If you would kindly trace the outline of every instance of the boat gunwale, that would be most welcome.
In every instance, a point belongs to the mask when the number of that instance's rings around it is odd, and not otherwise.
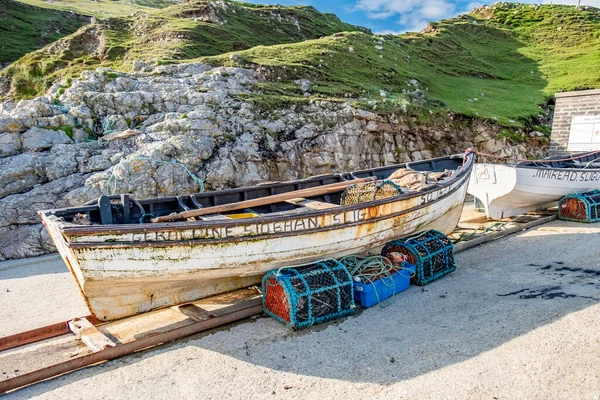
[[[565,169],[569,170],[576,169],[582,169],[574,166],[566,167],[552,167],[552,163],[565,163],[561,160],[574,161],[578,159],[592,156],[600,152],[597,150],[591,151],[574,153],[567,156],[563,156],[559,155],[551,157],[548,157],[542,160],[522,161],[511,165],[507,164],[485,163],[480,164],[504,165],[510,167],[521,168],[546,169]],[[590,161],[590,163],[597,160],[600,160],[600,155]],[[589,169],[585,168],[587,170],[596,170],[600,171],[600,168]],[[541,165],[527,165],[530,164],[536,164],[536,163]],[[546,166],[540,166],[542,165],[548,165]]]
[[[58,222],[58,227],[65,236],[86,236],[96,234],[105,235],[112,234],[139,233],[181,230],[199,228],[235,226],[258,223],[266,223],[342,213],[360,209],[373,207],[401,200],[406,200],[422,196],[454,184],[465,176],[470,173],[475,163],[475,156],[456,154],[454,155],[425,160],[422,162],[427,162],[457,158],[462,158],[467,161],[454,171],[461,169],[458,173],[446,181],[421,191],[402,194],[398,196],[350,205],[341,206],[322,210],[302,210],[295,214],[279,215],[263,215],[259,217],[227,220],[214,220],[170,222],[150,224],[121,224],[80,226],[76,225],[67,225],[63,222]],[[51,216],[54,211],[67,209],[42,210],[37,213],[46,217]],[[395,167],[395,165],[351,172],[357,173]],[[407,210],[403,210],[399,215],[410,210],[416,210],[432,203],[425,203]],[[450,192],[434,200],[435,203],[454,192]],[[391,213],[378,218],[390,218]],[[342,176],[346,173],[338,174],[330,176]],[[72,243],[68,245],[74,248],[75,243]],[[410,163],[398,164],[409,166]],[[240,238],[248,240],[249,236]],[[116,241],[109,244],[115,245]],[[374,218],[368,221],[378,220]],[[57,223],[50,220],[49,223]],[[182,243],[180,242],[168,242],[172,243]],[[250,238],[257,238],[257,235]],[[153,244],[158,242],[149,242]]]
[[[70,243],[69,247],[73,249],[102,248],[120,248],[143,247],[168,247],[192,245],[196,244],[205,245],[224,243],[233,243],[263,240],[271,238],[279,238],[293,236],[297,236],[341,229],[398,217],[402,215],[409,214],[436,203],[454,194],[457,191],[451,191],[437,198],[431,202],[393,213],[386,214],[381,216],[364,220],[335,225],[326,226],[299,231],[289,232],[282,232],[274,234],[265,234],[249,236],[231,237],[206,239],[188,240],[158,241],[130,241],[108,242],[78,242]],[[458,189],[468,182],[466,180],[457,187]],[[392,198],[398,200],[398,196]]]
[[[600,168],[579,168],[574,166],[572,167],[549,167],[530,166],[510,165],[505,165],[505,166],[513,168],[529,169],[550,170],[564,170],[582,172],[587,172],[591,171],[596,172],[600,172]],[[483,163],[477,165],[481,165],[487,164],[492,165],[501,165],[503,164],[484,163]]]

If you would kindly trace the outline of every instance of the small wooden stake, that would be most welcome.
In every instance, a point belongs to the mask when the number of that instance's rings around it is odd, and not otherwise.
[[[116,346],[116,343],[103,334],[85,318],[78,318],[68,322],[70,330],[78,336],[94,353],[112,347]]]

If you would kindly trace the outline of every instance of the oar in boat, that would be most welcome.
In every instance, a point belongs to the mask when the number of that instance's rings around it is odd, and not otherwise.
[[[332,193],[342,190],[353,184],[357,184],[374,181],[375,177],[370,177],[340,182],[309,188],[297,190],[233,203],[186,211],[165,216],[158,217],[151,220],[154,223],[165,222],[196,217],[204,215],[214,214],[265,205],[272,204],[301,197],[309,197]]]

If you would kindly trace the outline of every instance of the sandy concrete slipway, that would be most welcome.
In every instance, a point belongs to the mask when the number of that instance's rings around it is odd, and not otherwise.
[[[600,381],[600,226],[557,221],[457,254],[458,268],[456,272],[424,288],[414,287],[392,299],[387,308],[375,307],[340,321],[299,332],[292,332],[274,320],[264,317],[255,318],[142,353],[86,369],[11,393],[7,399],[42,398],[128,399],[137,398],[231,399],[370,398],[393,399],[493,399],[600,399]],[[67,269],[56,255],[38,260],[0,263],[0,335],[6,335],[86,314],[86,308]]]

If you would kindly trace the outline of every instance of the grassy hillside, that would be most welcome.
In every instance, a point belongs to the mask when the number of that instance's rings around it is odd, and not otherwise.
[[[132,6],[117,2],[120,6],[141,7],[145,10],[132,16],[123,14],[85,27],[45,48],[27,55],[2,73],[11,80],[12,97],[19,98],[40,94],[55,79],[66,76],[75,76],[83,69],[103,66],[124,70],[136,59],[170,62],[198,60],[216,65],[233,65],[259,69],[267,79],[250,98],[265,108],[320,98],[341,101],[351,98],[357,106],[383,113],[392,113],[414,116],[422,122],[444,121],[452,113],[489,120],[507,127],[536,129],[556,91],[593,88],[600,88],[600,15],[596,8],[577,9],[573,6],[497,4],[478,8],[468,15],[433,23],[422,33],[379,36],[344,23],[332,15],[319,13],[312,7],[265,6],[227,1],[195,0],[159,9],[147,7],[163,7],[166,0],[140,0]],[[296,81],[302,78],[310,80],[312,84],[307,94]],[[52,7],[64,7],[75,0],[55,0]],[[38,4],[42,0],[23,0]]]
[[[299,78],[306,78],[316,84],[311,91],[319,96],[336,98],[363,97],[359,105],[380,111],[406,109],[420,118],[434,118],[450,111],[472,117],[487,119],[506,126],[535,125],[543,111],[542,107],[557,91],[600,87],[600,15],[597,9],[578,10],[573,6],[546,6],[497,3],[492,7],[478,8],[469,15],[432,24],[423,33],[378,37],[353,32],[287,46],[285,53],[277,46],[253,48],[239,53],[242,60],[234,63],[227,54],[202,59],[213,64],[267,66],[267,77],[274,82],[285,81],[287,85],[275,84],[265,86],[265,93],[256,99],[263,102],[292,101],[293,97],[301,95],[299,86],[290,83]],[[385,90],[385,100],[381,95]]]
[[[541,113],[538,105],[543,103],[545,83],[534,61],[518,53],[519,43],[506,32],[465,22],[459,23],[455,21],[435,35],[418,35],[414,37],[378,37],[357,33],[347,33],[318,40],[286,46],[285,51],[274,47],[258,47],[239,53],[242,65],[260,65],[269,67],[268,78],[273,81],[292,81],[303,77],[315,83],[312,92],[330,98],[360,97],[366,107],[370,101],[377,101],[373,109],[418,107],[445,111],[446,109],[469,116],[496,119],[501,124],[510,124],[510,121]],[[235,64],[227,54],[202,60],[214,64]],[[291,84],[286,89],[286,95],[301,95],[300,86]],[[276,95],[281,85],[267,85],[267,93]],[[381,103],[383,93],[386,102]]]
[[[52,82],[61,77],[75,76],[85,69],[103,66],[126,70],[133,60],[182,60],[225,53],[231,51],[247,49],[257,45],[267,45],[297,42],[341,32],[362,29],[342,22],[333,14],[323,14],[311,7],[293,7],[265,6],[227,1],[212,2],[207,0],[197,0],[174,5],[164,9],[136,13],[132,16],[108,18],[83,27],[76,32],[40,50],[28,54],[4,70],[2,75],[11,80],[11,95],[15,98],[26,98],[42,93]]]
[[[38,49],[74,32],[90,20],[69,12],[58,11],[26,5],[12,0],[0,0],[0,63],[6,63],[11,62],[30,52]]]
[[[543,6],[532,5],[524,6],[510,5],[496,8],[491,16],[489,10],[476,9],[473,16],[486,20],[490,17],[489,24],[500,29],[507,29],[517,35],[522,45],[520,52],[537,63],[541,74],[547,78],[545,91],[548,95],[560,91],[600,88],[600,17],[600,9],[589,7],[579,10],[572,6],[547,5]]]
[[[176,3],[181,3],[185,0],[54,0],[50,2],[46,0],[17,0],[20,2],[39,7],[61,10],[71,11],[83,15],[94,16],[98,18],[117,17],[129,16],[133,13],[138,12],[149,12],[156,8],[164,8]]]

